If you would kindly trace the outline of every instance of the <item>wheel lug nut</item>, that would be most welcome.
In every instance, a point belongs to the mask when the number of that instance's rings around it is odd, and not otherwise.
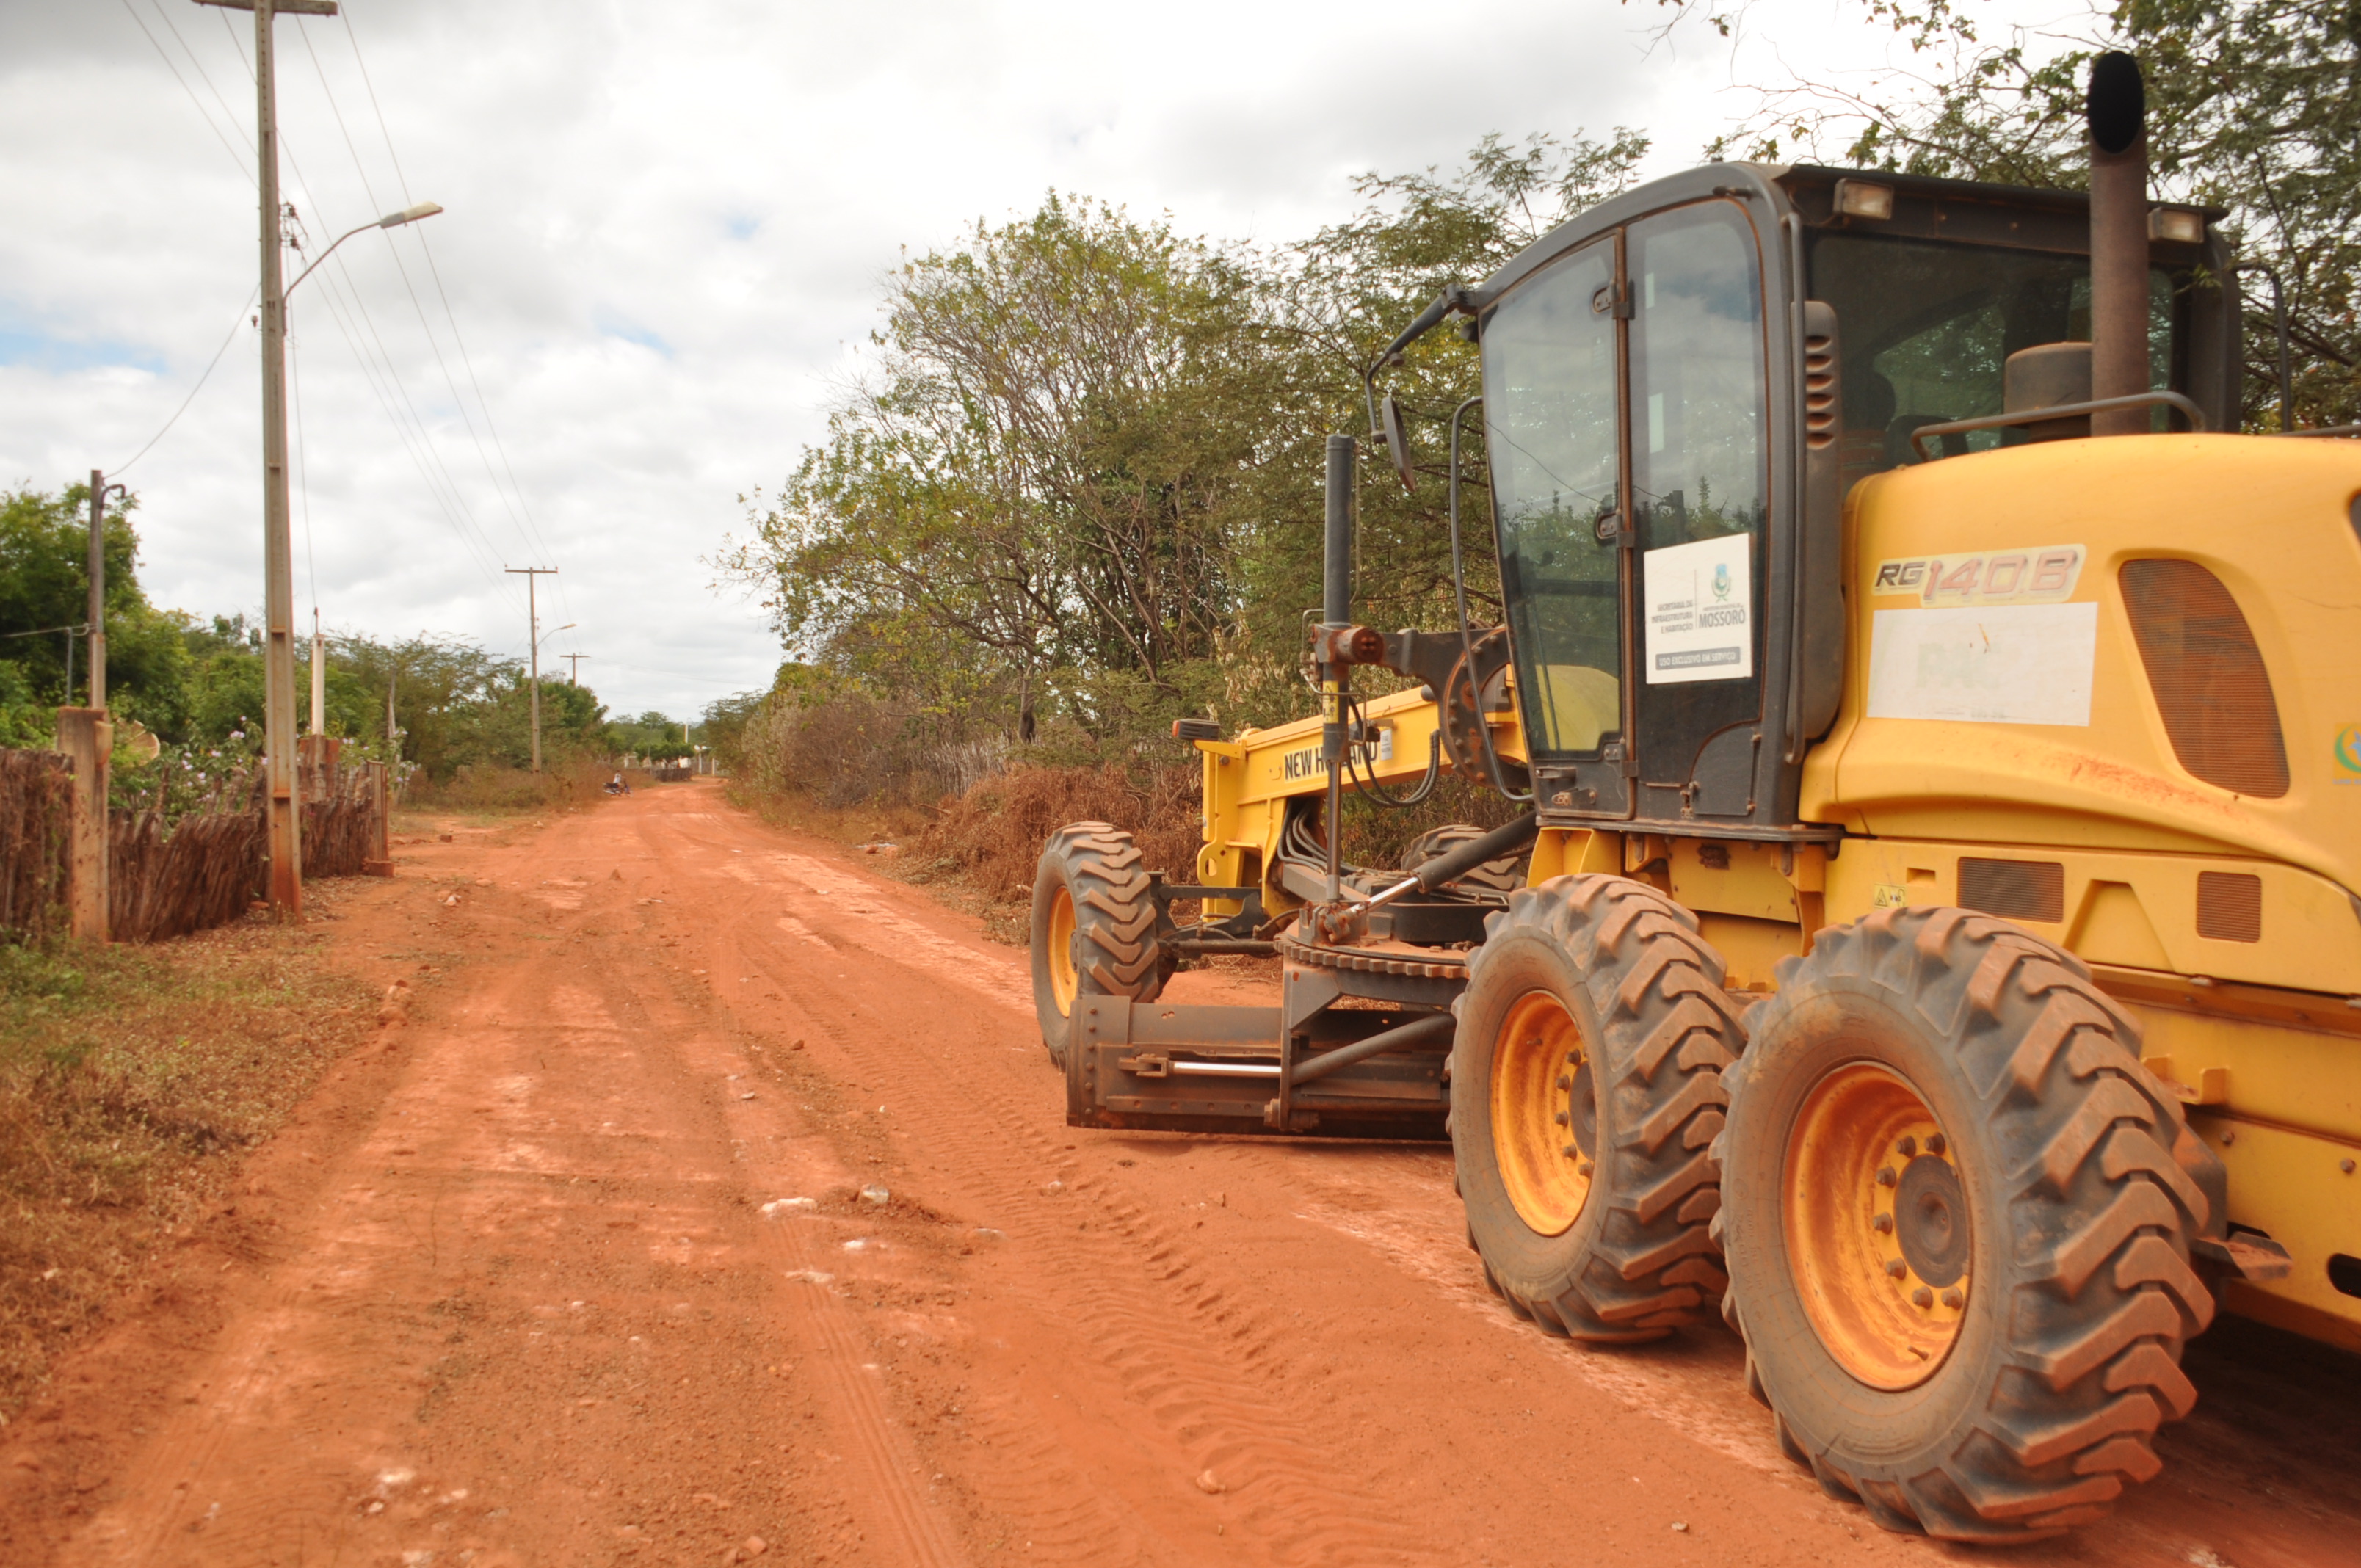
[[[1587,1159],[1584,1159],[1579,1162],[1578,1168],[1579,1174],[1587,1178],[1593,1174],[1595,1168],[1595,1163]]]
[[[1883,1234],[1891,1234],[1894,1228],[1894,1221],[1892,1215],[1885,1213],[1878,1213],[1872,1217],[1872,1224],[1873,1231]]]
[[[1561,1090],[1569,1090],[1572,1085],[1572,1080],[1569,1075],[1560,1074],[1556,1080],[1556,1087]]]
[[[1890,1277],[1896,1278],[1903,1277],[1906,1272],[1906,1264],[1900,1258],[1889,1259],[1884,1266],[1885,1271]]]
[[[1555,1113],[1554,1120],[1558,1125],[1570,1125],[1570,1117],[1569,1113],[1561,1111]]]
[[[1914,1305],[1921,1309],[1927,1309],[1932,1305],[1933,1298],[1931,1290],[1924,1287],[1919,1287],[1911,1293],[1911,1299]]]
[[[1565,1157],[1571,1159],[1578,1157],[1579,1152],[1577,1145],[1569,1143],[1562,1148],[1562,1155]]]
[[[1882,1167],[1876,1174],[1875,1182],[1878,1186],[1889,1188],[1894,1187],[1898,1180],[1896,1174],[1891,1167]]]
[[[1905,1158],[1915,1156],[1918,1147],[1915,1136],[1904,1136],[1897,1145],[1897,1152]]]
[[[1954,1310],[1959,1310],[1963,1306],[1964,1299],[1963,1293],[1955,1288],[1944,1289],[1940,1299],[1946,1307]]]
[[[1940,1157],[1947,1152],[1947,1141],[1941,1134],[1934,1134],[1929,1136],[1926,1144],[1926,1149],[1928,1154]]]

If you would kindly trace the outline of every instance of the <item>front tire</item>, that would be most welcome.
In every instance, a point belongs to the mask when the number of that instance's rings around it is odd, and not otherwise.
[[[1724,964],[1697,933],[1697,918],[1645,884],[1615,876],[1560,877],[1511,894],[1507,910],[1488,918],[1486,942],[1471,955],[1469,984],[1458,1003],[1451,1075],[1453,1143],[1470,1236],[1491,1288],[1544,1330],[1589,1342],[1655,1339],[1693,1318],[1725,1285],[1707,1227],[1719,1201],[1708,1145],[1722,1124],[1719,1074],[1743,1038],[1720,985]]]
[[[1069,1021],[1078,994],[1124,995],[1143,1003],[1158,996],[1171,970],[1156,935],[1157,910],[1139,853],[1129,834],[1104,822],[1083,822],[1064,826],[1050,837],[1038,865],[1030,923],[1032,987],[1042,1039],[1053,1061],[1064,1064]]]
[[[1835,1497],[1859,1499],[1885,1528],[1967,1541],[2025,1542],[2103,1516],[2124,1486],[2158,1471],[2151,1436],[2161,1420],[2185,1415],[2196,1395],[2178,1365],[2184,1339],[2209,1322],[2213,1304],[2187,1261],[2210,1204],[2174,1154],[2189,1142],[2179,1106],[2137,1063],[2136,1029],[2071,955],[2005,922],[1954,909],[1893,909],[1818,935],[1809,957],[1782,962],[1779,992],[1748,1014],[1751,1044],[1727,1073],[1728,1126],[1716,1144],[1725,1208],[1715,1223],[1730,1279],[1724,1314],[1746,1343],[1748,1387],[1773,1410],[1780,1444]]]

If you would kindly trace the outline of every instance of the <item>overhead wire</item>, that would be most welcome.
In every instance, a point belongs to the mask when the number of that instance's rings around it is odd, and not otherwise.
[[[240,325],[245,323],[260,293],[258,284],[248,295],[228,334],[184,400],[155,434],[128,459],[107,471],[112,477],[125,472],[160,442],[192,404],[237,334]]]
[[[293,411],[296,439],[296,470],[301,510],[303,521],[307,578],[316,614],[319,601],[313,540],[308,498],[308,460],[303,431],[302,408],[300,386],[300,352],[296,335],[291,331],[287,335],[290,401]]]
[[[342,254],[317,276],[332,318],[348,344],[436,505],[497,593],[515,609],[522,610],[523,603],[500,570],[500,554],[469,508],[407,388]],[[317,211],[314,191],[282,128],[277,140],[306,203]],[[243,41],[223,13],[222,27],[250,81],[255,68]],[[340,279],[344,289],[333,286]]]
[[[253,149],[250,138],[247,138],[247,157],[242,159],[236,148],[232,147],[228,139],[187,80],[181,73],[177,64],[146,24],[129,0],[121,0],[125,9],[166,65],[222,146],[249,184],[258,183],[258,178],[251,161]],[[233,116],[232,128],[238,128]],[[167,26],[170,26],[169,16],[164,16]],[[173,29],[176,40],[180,35]],[[184,40],[182,46],[185,51],[186,46]]]
[[[387,235],[388,247],[437,364],[494,492],[507,510],[522,542],[531,548],[537,541],[513,499],[501,487],[467,404],[457,386],[392,235]],[[381,210],[380,204],[315,50],[312,46],[307,30],[299,30],[326,99],[371,208]]]
[[[451,331],[510,487],[528,530],[546,558],[555,559],[557,554],[543,532],[499,432],[488,400],[485,396],[426,234],[421,229],[413,234],[426,262]],[[414,201],[355,30],[349,7],[340,7],[338,13],[405,203]],[[562,578],[558,586],[561,609],[567,605]]]

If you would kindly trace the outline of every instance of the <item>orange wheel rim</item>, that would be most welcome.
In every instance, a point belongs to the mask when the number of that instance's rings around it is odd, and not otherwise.
[[[1830,1070],[1810,1091],[1790,1131],[1784,1165],[1783,1212],[1785,1245],[1800,1298],[1821,1343],[1849,1375],[1875,1388],[1896,1390],[1917,1386],[1939,1367],[1958,1336],[1971,1288],[1971,1235],[1957,1149],[1916,1087],[1885,1067],[1856,1061]]]
[[[1529,1229],[1542,1235],[1559,1235],[1572,1226],[1587,1201],[1596,1157],[1596,1114],[1589,1055],[1579,1027],[1557,996],[1537,990],[1519,999],[1508,1012],[1493,1055],[1490,1091],[1490,1124],[1497,1167],[1512,1206]]]
[[[1079,989],[1079,980],[1073,952],[1076,921],[1074,903],[1070,889],[1060,885],[1056,892],[1049,921],[1048,957],[1052,993],[1060,1014],[1070,1015]]]

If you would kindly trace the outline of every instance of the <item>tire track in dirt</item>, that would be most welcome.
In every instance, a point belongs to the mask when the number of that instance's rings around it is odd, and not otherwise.
[[[888,1560],[932,1568],[951,1568],[967,1561],[952,1531],[911,1477],[918,1469],[911,1444],[891,1420],[876,1377],[873,1355],[858,1321],[841,1299],[828,1289],[829,1273],[801,1229],[770,1224],[754,1233],[751,1249],[768,1263],[767,1283],[786,1316],[804,1324],[818,1349],[805,1364],[821,1387],[821,1403],[837,1416],[832,1423],[852,1465],[846,1489],[878,1501],[885,1516]],[[731,1136],[734,1162],[758,1136],[771,1144],[809,1135],[774,1106],[750,1112],[743,1102],[723,1107],[723,1118],[755,1136]],[[717,1078],[734,1058],[727,1047],[698,1031],[682,1044],[683,1054]],[[607,977],[618,992],[609,1004],[624,1010],[639,1010],[646,992]],[[660,861],[668,859],[657,839],[656,818],[642,819],[642,835]]]
[[[1072,1145],[1044,1134],[1038,1093],[1016,1102],[976,1061],[1006,1053],[953,1053],[924,1028],[898,1032],[886,1052],[869,1030],[805,994],[798,1001],[804,1026],[830,1039],[874,1081],[892,1081],[928,1125],[959,1129],[955,1146],[976,1157],[960,1165],[960,1192],[990,1211],[1013,1245],[1049,1255],[1015,1286],[1044,1321],[1091,1324],[1087,1352],[1115,1374],[1130,1402],[1148,1411],[1184,1456],[1166,1469],[1238,1477],[1239,1520],[1252,1538],[1268,1538],[1273,1561],[1382,1561],[1399,1551],[1389,1535],[1405,1535],[1352,1478],[1333,1474],[1293,1416],[1227,1367],[1269,1371],[1276,1328],[1241,1312],[1202,1257],[1177,1254],[1178,1234],[1144,1223],[1143,1211],[1095,1182],[1031,1193]],[[932,990],[945,958],[987,967],[993,959],[928,931],[926,942],[911,942],[905,920],[875,921],[873,890],[833,871],[820,894],[839,901],[804,910],[823,935],[895,964],[914,946],[927,965],[911,972],[910,990]],[[724,968],[756,966],[796,991],[796,963],[773,940],[742,940],[773,926],[763,888],[751,888],[717,938]],[[1098,1232],[1070,1231],[1060,1211],[1078,1202],[1098,1209]],[[777,857],[799,882],[820,867],[803,857]],[[1147,1252],[1159,1254],[1160,1280],[1142,1269]],[[1039,1063],[1027,1063],[1027,1078],[1041,1085]],[[1143,1284],[1165,1287],[1146,1299]]]
[[[1049,1321],[1090,1324],[1089,1353],[1115,1375],[1130,1401],[1149,1413],[1194,1473],[1210,1472],[1236,1496],[1243,1536],[1265,1540],[1274,1562],[1376,1562],[1406,1553],[1411,1535],[1355,1477],[1326,1464],[1314,1434],[1261,1387],[1286,1387],[1289,1373],[1279,1324],[1244,1304],[1236,1283],[1132,1198],[1100,1180],[1058,1181],[1057,1193],[1029,1192],[1072,1146],[1045,1134],[1039,1064],[1027,1064],[1035,1091],[1015,1096],[981,1062],[1005,1053],[959,1054],[943,1047],[935,1031],[911,1030],[883,1049],[867,1030],[807,995],[799,999],[806,1026],[830,1038],[868,1073],[901,1080],[897,1096],[916,1105],[930,1127],[957,1130],[938,1157],[955,1151],[960,1190],[972,1204],[988,1205],[1013,1243],[1043,1256],[1016,1288]],[[827,902],[792,918],[884,961],[902,963],[908,948],[921,955],[907,983],[921,990],[945,968],[1005,965],[876,908],[871,888],[806,857],[767,857],[786,874],[773,889],[800,884]],[[775,920],[759,883],[722,926],[724,963],[745,963],[792,987],[797,966],[762,933]],[[1004,982],[971,987],[1016,1010]],[[1086,1204],[1099,1221],[1068,1221],[1063,1212]],[[730,861],[730,872],[746,882],[742,861]]]

